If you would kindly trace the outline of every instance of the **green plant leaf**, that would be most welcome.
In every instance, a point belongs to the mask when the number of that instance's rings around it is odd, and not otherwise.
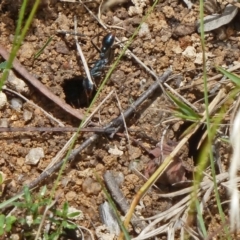
[[[0,236],[4,234],[5,230],[4,232],[5,218],[6,218],[5,215],[1,214],[0,217]]]
[[[113,200],[104,185],[100,177],[95,173],[98,183],[99,182],[106,197],[109,202],[110,206],[111,206],[116,218],[119,225],[123,233],[126,240],[130,240],[131,238],[129,234],[120,217],[118,213],[117,207],[116,206]]]
[[[42,187],[39,194],[39,198],[43,197],[46,193],[47,189],[46,185]]]
[[[6,218],[6,232],[10,232],[12,228],[12,226],[16,221],[18,219],[14,216],[10,216]]]
[[[63,215],[63,214],[61,210],[56,210],[55,213],[58,217],[62,217]]]
[[[38,225],[42,222],[41,221],[42,216],[38,216],[33,222],[34,225]]]
[[[66,221],[63,221],[62,224],[63,227],[67,229],[75,229],[76,227],[77,226],[73,224]]]
[[[0,227],[3,227],[5,223],[5,215],[1,214],[0,217]]]
[[[216,69],[226,76],[228,78],[233,82],[239,87],[240,87],[240,77],[233,73],[227,71],[221,67],[216,67]]]
[[[177,107],[175,111],[177,116],[178,115],[180,116],[178,117],[184,118],[184,120],[188,119],[189,120],[200,120],[200,115],[197,113],[191,108],[187,105],[172,94],[168,92],[167,94],[172,100],[176,105]]]
[[[0,186],[3,182],[3,177],[1,173],[0,174]]]
[[[26,186],[25,185],[23,190],[24,192],[24,197],[27,205],[28,204],[30,207],[32,204],[32,198],[28,187]]]
[[[67,218],[69,206],[67,202],[65,202],[63,206],[62,215],[64,218]]]
[[[0,70],[2,70],[6,69],[7,63],[7,61],[3,61],[5,62],[0,63]]]
[[[80,215],[82,213],[80,212],[71,212],[73,213],[69,213],[67,216],[68,218],[72,218]]]
[[[29,205],[31,213],[35,215],[38,215],[38,210],[40,206],[40,204],[38,203],[34,203],[33,205],[32,203],[30,207]]]
[[[4,233],[4,228],[0,226],[0,235],[1,237]]]
[[[26,204],[21,202],[13,202],[12,205],[19,208],[26,208]]]

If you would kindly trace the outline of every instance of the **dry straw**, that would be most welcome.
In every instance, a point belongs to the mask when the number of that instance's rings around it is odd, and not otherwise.
[[[233,126],[231,134],[230,139],[233,149],[233,153],[230,166],[229,173],[230,177],[229,192],[231,200],[230,201],[230,219],[231,229],[232,231],[236,230],[240,228],[240,219],[239,200],[239,196],[237,182],[237,172],[240,167],[240,143],[239,139],[240,135],[240,109],[239,109],[236,115],[235,119],[233,123]]]

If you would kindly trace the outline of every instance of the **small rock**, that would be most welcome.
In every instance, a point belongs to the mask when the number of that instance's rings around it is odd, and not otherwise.
[[[139,35],[139,37],[146,39],[151,39],[151,35],[148,24],[146,23],[142,23],[141,27],[140,27],[138,35]]]
[[[34,48],[32,44],[33,43],[25,42],[22,46],[20,52],[20,61],[22,62],[27,59],[30,59],[33,55],[35,52]]]
[[[194,47],[190,46],[189,46],[184,50],[186,51],[182,52],[183,56],[187,57],[185,58],[194,59],[195,61],[196,56],[197,52],[196,54],[196,49]]]
[[[21,79],[16,76],[13,71],[10,70],[9,73],[8,77],[7,82],[11,87],[12,88],[18,92],[21,93],[29,93],[29,88],[25,82]]]
[[[74,191],[69,191],[65,196],[67,201],[70,202],[68,201],[73,201],[77,196],[76,192]]]
[[[19,234],[12,234],[10,237],[10,239],[15,240],[20,240],[20,238]]]
[[[0,120],[0,127],[6,127],[7,128],[9,124],[8,123],[8,119],[7,118],[3,118],[1,119]]]
[[[129,154],[130,160],[132,160],[139,159],[142,154],[141,150],[137,147],[135,147],[131,146],[130,148],[129,146]]]
[[[21,99],[17,98],[12,98],[10,102],[11,107],[15,110],[19,112],[19,110],[20,112],[23,104],[23,103]]]
[[[97,238],[102,240],[104,239],[109,240],[113,240],[115,238],[115,234],[109,232],[108,228],[104,225],[100,226],[99,226],[95,228],[95,233],[97,236]]]
[[[62,42],[57,42],[55,46],[57,52],[63,54],[68,55],[69,54],[69,50],[65,43],[66,42],[60,41]]]
[[[82,185],[82,189],[83,191],[86,195],[90,195],[95,194],[93,195],[98,195],[101,190],[101,186],[100,183],[99,183],[95,181],[91,178],[86,178],[83,183]]]
[[[2,109],[7,103],[7,99],[6,94],[1,91],[0,94],[0,109]]]
[[[108,152],[111,154],[118,156],[119,156],[123,155],[123,151],[119,150],[115,144],[114,148],[109,148]]]
[[[23,113],[23,117],[25,122],[26,122],[32,119],[33,113],[25,109]]]
[[[36,165],[39,161],[39,160],[45,156],[44,153],[43,149],[38,147],[39,148],[32,148],[29,152],[25,158],[25,163],[31,165]]]

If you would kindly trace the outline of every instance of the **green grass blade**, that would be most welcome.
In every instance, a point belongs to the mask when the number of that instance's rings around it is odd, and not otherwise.
[[[167,94],[177,106],[176,112],[177,112],[178,117],[185,118],[183,119],[196,120],[200,120],[200,115],[197,113],[191,108],[188,105],[181,101],[176,97],[172,94],[171,93],[167,93]]]
[[[221,67],[216,67],[216,69],[226,76],[228,78],[233,82],[239,87],[240,87],[240,77],[233,73],[227,71]]]
[[[200,209],[200,205],[198,200],[196,200],[196,205],[197,215],[197,219],[200,226],[200,228],[202,232],[204,239],[208,238],[207,237],[207,232],[204,220]]]
[[[41,49],[34,55],[34,59],[36,59],[41,55],[44,50],[49,44],[52,40],[53,38],[53,36],[49,37],[48,39]]]
[[[124,235],[126,240],[131,240],[131,238],[121,219],[118,213],[118,211],[116,206],[110,195],[104,185],[102,181],[98,175],[96,174],[95,174],[98,181],[100,183],[105,195],[106,195],[108,201],[111,206],[116,218],[119,225]]]
[[[29,0],[25,0],[24,3],[21,8],[19,16],[20,19],[17,26],[15,33],[15,37],[13,46],[5,69],[3,73],[3,75],[0,81],[0,89],[1,91],[2,87],[4,84],[8,75],[10,69],[11,69],[13,61],[20,47],[22,42],[25,37],[28,30],[31,24],[37,9],[39,4],[41,0],[36,0],[34,4],[27,20],[23,28],[21,29],[23,18],[26,9],[26,5],[28,1]],[[18,33],[21,32],[21,34],[19,37]]]

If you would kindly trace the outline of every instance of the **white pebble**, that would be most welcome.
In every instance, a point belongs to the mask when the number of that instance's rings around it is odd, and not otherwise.
[[[30,91],[29,88],[25,82],[21,79],[17,77],[16,76],[13,71],[9,71],[9,73],[8,77],[7,82],[10,86],[12,88],[18,92],[21,93],[25,93],[25,94],[29,92]]]
[[[189,46],[185,49],[186,50],[182,52],[183,56],[185,56],[187,58],[191,59],[195,59],[196,57],[196,53],[197,55],[196,50],[194,47],[190,46]]]
[[[8,125],[8,119],[7,118],[4,118],[0,119],[0,127],[6,127],[7,129]]]
[[[123,155],[123,151],[119,150],[115,144],[113,148],[109,148],[108,152],[113,155],[118,156],[119,156]]]
[[[1,91],[0,94],[0,109],[2,109],[7,103],[7,99],[6,94]]]
[[[20,111],[22,107],[23,103],[21,99],[17,98],[12,98],[10,102],[11,107],[15,110],[18,111]]]
[[[25,158],[25,163],[31,165],[36,165],[39,161],[39,160],[45,156],[44,153],[43,149],[39,147],[37,148],[32,148],[29,152]]]
[[[26,122],[32,119],[33,113],[32,112],[25,109],[23,113],[23,117],[25,122]]]
[[[143,22],[139,30],[139,34],[138,32],[139,37],[146,39],[151,39],[151,35],[148,24],[144,22]]]

